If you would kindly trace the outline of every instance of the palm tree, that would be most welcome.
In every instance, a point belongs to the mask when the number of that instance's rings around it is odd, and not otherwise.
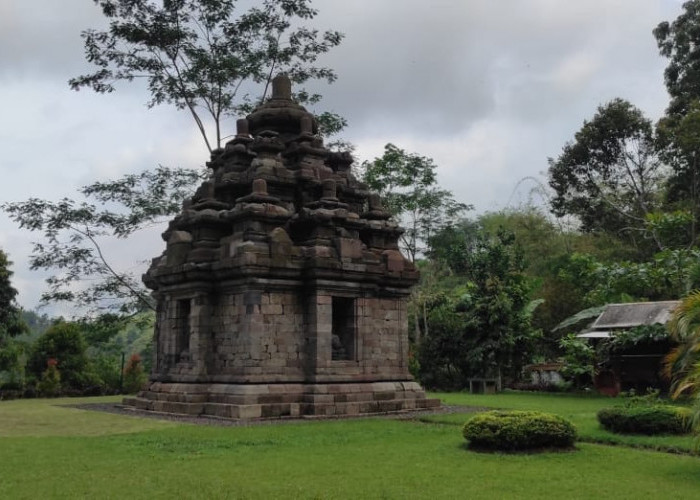
[[[674,399],[682,394],[697,395],[700,391],[700,290],[695,290],[687,295],[674,311],[671,320],[668,325],[668,330],[671,337],[678,345],[666,357],[664,361],[664,375],[672,381],[671,391]]]
[[[700,434],[700,290],[695,290],[687,295],[674,311],[668,326],[669,335],[679,344],[664,358],[664,375],[672,380],[671,391],[671,396],[674,400],[682,395],[694,398],[691,425],[696,434]],[[696,446],[700,448],[700,439],[696,442]]]

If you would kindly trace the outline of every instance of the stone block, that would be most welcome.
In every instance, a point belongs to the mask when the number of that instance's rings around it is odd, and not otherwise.
[[[261,405],[256,404],[254,405],[242,405],[232,406],[232,417],[239,419],[250,419],[261,418],[262,414],[262,409]]]
[[[284,415],[289,415],[289,406],[281,404],[261,404],[261,418],[278,418]]]
[[[428,409],[432,408],[436,408],[440,407],[440,400],[438,399],[419,399],[415,401],[418,408],[424,408]]]
[[[336,249],[341,259],[358,259],[362,257],[363,248],[362,250],[363,243],[359,239],[343,238],[335,238]]]
[[[267,315],[282,315],[284,312],[282,304],[263,304],[261,307],[261,313]]]
[[[332,296],[328,295],[317,295],[315,301],[316,304],[321,305],[331,305],[332,303]]]
[[[394,399],[396,395],[394,391],[387,391],[385,392],[377,392],[373,393],[373,399],[376,401],[392,400]]]

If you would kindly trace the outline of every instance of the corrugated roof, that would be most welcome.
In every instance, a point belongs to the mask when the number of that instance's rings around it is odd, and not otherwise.
[[[666,324],[670,319],[672,313],[681,301],[660,301],[658,302],[626,303],[622,304],[609,304],[603,312],[595,321],[591,327],[592,330],[622,328],[628,328],[642,325],[661,324]]]

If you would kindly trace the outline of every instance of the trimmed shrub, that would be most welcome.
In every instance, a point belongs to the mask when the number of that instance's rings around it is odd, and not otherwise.
[[[573,424],[560,416],[546,413],[531,411],[490,411],[475,416],[463,425],[463,435],[471,448],[500,451],[515,451],[548,448],[568,448],[572,446],[576,438],[576,430]]]
[[[618,433],[656,435],[657,434],[684,434],[690,432],[691,418],[691,413],[689,409],[665,405],[655,405],[651,406],[638,406],[605,408],[600,410],[597,415],[598,422],[607,430]]]

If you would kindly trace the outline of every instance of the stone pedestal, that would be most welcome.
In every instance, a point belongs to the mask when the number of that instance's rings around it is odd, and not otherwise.
[[[426,398],[424,392],[416,382],[381,382],[318,384],[206,384],[162,383],[152,383],[148,390],[133,398],[125,398],[125,403],[139,409],[160,412],[190,415],[199,415],[235,419],[252,419],[292,417],[355,416],[398,412],[439,406],[439,400]]]

